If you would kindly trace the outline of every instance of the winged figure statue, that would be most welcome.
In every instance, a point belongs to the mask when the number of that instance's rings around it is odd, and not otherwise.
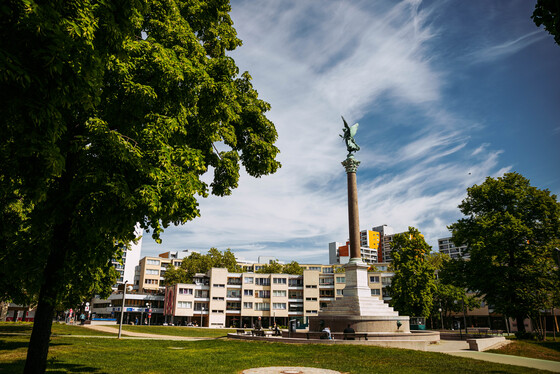
[[[345,140],[348,152],[348,157],[352,156],[352,153],[360,150],[360,148],[355,141],[354,138],[359,126],[358,122],[351,126],[348,126],[347,122],[345,121],[344,117],[341,116],[344,124],[343,135],[339,135]]]

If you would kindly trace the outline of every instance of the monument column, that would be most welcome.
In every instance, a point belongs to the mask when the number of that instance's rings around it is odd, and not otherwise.
[[[361,161],[356,160],[353,156],[349,156],[342,164],[345,168],[347,174],[348,202],[349,235],[350,247],[350,262],[361,262],[361,250],[359,228],[360,230],[359,221],[359,216],[358,203],[357,190],[356,171]]]

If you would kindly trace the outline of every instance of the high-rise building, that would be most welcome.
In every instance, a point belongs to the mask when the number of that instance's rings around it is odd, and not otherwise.
[[[393,228],[385,224],[378,226],[372,228],[372,231],[379,233],[380,237],[379,247],[378,254],[378,262],[388,262],[392,261],[391,252],[391,245],[392,239],[395,234]]]
[[[451,237],[442,238],[438,239],[438,246],[439,252],[445,254],[449,255],[453,260],[460,257],[464,258],[468,258],[470,257],[468,253],[464,253],[467,248],[467,245],[460,246],[456,246],[453,242]]]
[[[119,285],[128,282],[128,284],[133,284],[135,277],[135,269],[139,262],[141,253],[142,235],[142,230],[138,224],[135,228],[135,233],[136,237],[140,237],[137,243],[131,243],[130,250],[123,251],[122,259],[122,263],[115,259],[111,260],[113,265],[119,274],[117,281],[113,288],[115,291]]]
[[[378,263],[378,251],[380,240],[379,232],[368,230],[364,230],[360,232],[360,249],[362,260],[369,264]],[[350,259],[350,244],[348,240],[345,244],[337,242],[333,242],[329,243],[329,264],[346,264]]]

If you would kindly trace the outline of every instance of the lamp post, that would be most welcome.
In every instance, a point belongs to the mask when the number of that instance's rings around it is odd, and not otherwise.
[[[124,310],[126,294],[127,284],[128,281],[125,281],[123,288],[123,293],[121,309],[121,313],[119,326],[118,339],[122,338],[121,337],[122,326],[123,320]]]
[[[146,305],[148,309],[148,326],[150,325],[151,319],[151,308],[150,310],[151,305],[150,303],[146,303]]]
[[[441,330],[443,330],[443,321],[442,312],[442,308],[440,308],[442,307],[438,308],[438,310],[440,314],[441,326]]]
[[[205,308],[206,307],[202,306],[201,315],[201,326],[199,327],[203,327],[203,316]]]

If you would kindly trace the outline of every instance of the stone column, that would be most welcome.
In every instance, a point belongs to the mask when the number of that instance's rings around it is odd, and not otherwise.
[[[350,252],[350,262],[361,262],[360,237],[359,215],[357,191],[356,172],[361,161],[356,160],[353,156],[349,156],[342,164],[344,166],[347,173],[348,195],[348,208],[349,230]]]

